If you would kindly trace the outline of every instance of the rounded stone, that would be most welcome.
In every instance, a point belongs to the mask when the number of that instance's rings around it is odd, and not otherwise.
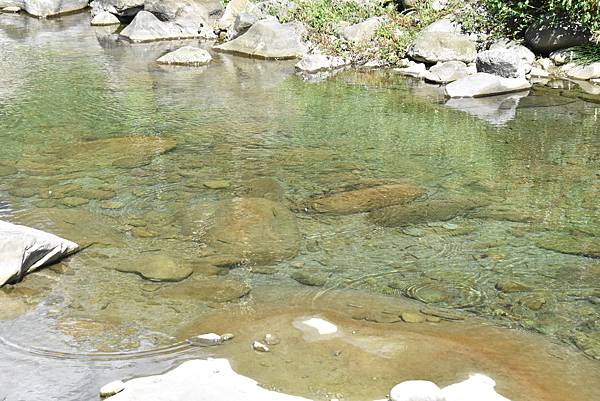
[[[148,255],[132,261],[125,265],[117,267],[117,271],[137,274],[150,281],[165,282],[176,282],[184,280],[192,274],[192,269],[186,266],[182,266],[170,257],[162,255]]]

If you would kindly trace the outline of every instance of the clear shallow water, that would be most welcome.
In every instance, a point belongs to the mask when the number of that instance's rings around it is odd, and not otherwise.
[[[600,358],[600,281],[599,241],[600,145],[597,104],[541,88],[523,100],[511,95],[496,105],[485,102],[443,105],[437,88],[404,80],[389,73],[344,73],[325,83],[308,84],[293,76],[293,62],[264,62],[218,54],[207,69],[161,68],[152,61],[181,42],[129,46],[115,42],[109,30],[88,28],[87,14],[43,21],[0,14],[0,217],[58,232],[74,240],[98,243],[57,268],[30,275],[21,285],[3,291],[0,333],[5,366],[39,373],[39,380],[28,382],[20,375],[2,375],[7,400],[49,399],[67,391],[67,398],[94,397],[99,386],[116,377],[154,373],[177,364],[181,359],[207,355],[203,350],[169,347],[186,338],[188,325],[216,312],[226,322],[231,311],[261,310],[261,288],[280,288],[280,296],[314,307],[329,307],[332,302],[317,294],[353,289],[372,294],[390,294],[392,300],[410,298],[431,306],[462,310],[498,324],[527,328],[567,347],[576,346],[590,358]],[[197,263],[211,252],[197,239],[206,222],[191,210],[212,211],[220,200],[264,193],[293,211],[301,235],[297,257],[263,266],[244,265],[232,270]],[[304,211],[311,197],[341,189],[407,181],[424,187],[426,198],[443,203],[422,222],[401,227],[387,227],[397,216],[321,215]],[[194,266],[195,275],[179,284],[153,284],[137,276],[116,271],[148,254],[166,255]],[[66,364],[65,373],[73,376],[48,391],[48,373]],[[315,291],[291,278],[299,272],[322,286]],[[164,348],[168,349],[137,360],[130,353]],[[526,287],[523,291],[509,292],[511,279]],[[117,353],[107,362],[89,355]],[[363,314],[356,321],[385,319]],[[133,145],[113,138],[136,137]],[[458,206],[451,216],[444,201]]]

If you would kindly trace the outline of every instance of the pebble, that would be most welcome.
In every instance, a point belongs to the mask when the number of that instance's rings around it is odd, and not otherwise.
[[[213,181],[208,181],[203,184],[206,188],[211,189],[217,190],[218,189],[226,189],[230,187],[230,182],[225,180],[215,180]]]
[[[444,311],[435,309],[427,308],[423,308],[419,310],[421,311],[420,312],[426,315],[432,316],[447,320],[464,320],[464,317],[456,313],[448,311]]]
[[[525,292],[530,291],[531,287],[515,281],[509,280],[504,281],[496,282],[495,288],[499,291],[506,293]]]
[[[221,336],[215,333],[207,333],[209,334],[204,334],[193,337],[187,340],[190,344],[200,346],[213,346],[222,344],[223,340]]]
[[[100,389],[100,397],[104,398],[112,396],[118,393],[119,393],[125,389],[125,384],[124,382],[120,380],[116,380],[105,385]]]
[[[61,203],[66,206],[71,207],[75,207],[84,205],[90,202],[88,201],[90,200],[86,199],[77,197],[66,197],[61,200]]]
[[[252,345],[252,346],[255,351],[262,352],[270,352],[270,351],[269,347],[265,344],[263,343],[258,341],[254,341]]]
[[[426,317],[420,313],[407,311],[408,312],[401,312],[400,316],[404,322],[409,323],[422,323],[426,321]]]
[[[224,342],[232,340],[235,336],[233,333],[225,333],[221,335],[221,340]]]
[[[277,345],[280,343],[280,339],[278,336],[271,334],[266,334],[264,339],[264,343],[271,346],[273,345]]]
[[[19,13],[21,10],[21,8],[17,6],[9,6],[2,9],[2,11],[6,13]]]

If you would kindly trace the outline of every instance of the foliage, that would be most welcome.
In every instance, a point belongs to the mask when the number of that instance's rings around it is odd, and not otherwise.
[[[583,45],[574,47],[570,49],[571,53],[570,61],[574,62],[578,64],[586,65],[597,62],[600,62],[600,46],[589,44],[591,45]]]
[[[478,2],[481,6],[472,8],[472,12],[465,19],[466,25],[485,30],[492,33],[512,34],[511,36],[520,36],[528,26],[535,22],[545,21],[549,18],[556,18],[565,19],[571,22],[577,23],[594,33],[600,32],[600,2],[596,0],[482,0]]]

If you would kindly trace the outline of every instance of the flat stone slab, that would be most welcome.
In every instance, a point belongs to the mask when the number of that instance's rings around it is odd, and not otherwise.
[[[27,274],[47,265],[55,263],[79,249],[77,244],[54,235],[35,229],[6,222],[0,220],[0,287],[8,283],[12,284],[18,282]]]
[[[531,83],[523,77],[519,78],[506,78],[486,73],[478,73],[458,80],[451,83],[446,86],[446,92],[448,96],[452,98],[471,97],[481,97],[497,95],[527,90],[531,88]]]
[[[198,66],[208,64],[212,59],[211,55],[205,50],[197,47],[189,46],[185,46],[172,52],[168,53],[157,59],[157,63],[162,64],[170,65],[193,66]]]
[[[123,391],[109,398],[110,401],[135,401],[139,400],[150,401],[230,401],[234,400],[255,401],[311,401],[305,398],[280,393],[260,387],[256,381],[236,373],[227,359],[208,359],[206,360],[193,360],[185,362],[175,369],[164,374],[133,379],[126,382]]]

